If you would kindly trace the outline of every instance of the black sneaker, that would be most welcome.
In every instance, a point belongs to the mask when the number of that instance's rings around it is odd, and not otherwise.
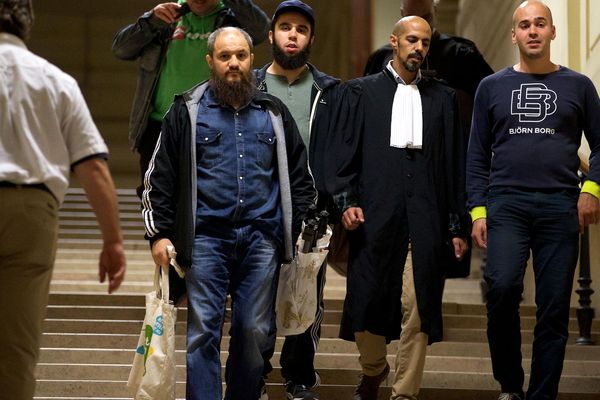
[[[520,395],[516,393],[501,393],[498,398],[498,400],[523,400],[523,397]]]
[[[286,396],[288,400],[319,400],[319,396],[308,387],[304,385],[296,385],[292,382],[288,382],[286,385]]]

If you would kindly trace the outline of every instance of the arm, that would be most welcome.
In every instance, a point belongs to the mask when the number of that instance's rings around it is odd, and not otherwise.
[[[351,82],[341,86],[340,100],[334,113],[332,134],[330,136],[330,142],[328,146],[331,150],[328,159],[324,164],[327,170],[331,171],[335,179],[329,179],[326,183],[326,191],[333,194],[334,202],[342,214],[350,207],[358,207],[358,184],[360,172],[361,159],[362,136],[364,120],[364,113],[362,103],[362,90],[358,82]]]
[[[124,60],[135,60],[141,55],[146,47],[155,40],[160,38],[169,30],[171,22],[176,22],[179,18],[174,17],[180,6],[175,3],[163,3],[157,5],[154,9],[145,13],[138,19],[136,23],[128,25],[117,33],[113,41],[112,48],[113,54],[118,58]]]
[[[153,167],[147,171],[144,181],[144,190],[142,196],[142,212],[146,233],[145,238],[151,242],[152,255],[156,264],[165,266],[168,261],[166,247],[172,243],[175,226],[175,196],[177,181],[178,155],[180,151],[179,136],[186,134],[183,127],[178,122],[187,117],[187,109],[180,98],[170,109],[163,121],[159,138],[155,152],[150,162]],[[178,115],[185,112],[185,117]]]
[[[479,83],[486,77],[490,75],[494,72],[477,48],[473,42],[468,46],[461,46],[460,49],[461,53],[459,65],[456,66],[459,70],[462,82],[461,86],[469,93],[471,100],[475,95]]]
[[[469,219],[466,207],[466,191],[465,174],[466,152],[465,137],[462,129],[456,93],[453,90],[445,103],[444,118],[445,144],[445,158],[446,166],[445,170],[446,196],[448,200],[449,222],[448,228],[457,260],[462,260],[469,248],[467,240],[468,234]]]
[[[279,106],[282,111],[282,116],[286,138],[286,146],[293,213],[292,230],[292,240],[295,243],[301,231],[301,225],[309,206],[316,203],[316,191],[313,178],[308,167],[308,161],[306,148],[300,135],[295,122],[288,109],[283,103],[279,102]]]
[[[85,191],[89,202],[96,216],[103,238],[103,247],[100,255],[99,268],[99,278],[102,283],[108,276],[108,292],[111,293],[119,287],[124,278],[126,264],[123,246],[123,239],[120,227],[118,206],[115,188],[107,165],[104,159],[96,158],[90,158],[76,165],[73,169]]]
[[[486,213],[487,192],[488,188],[491,163],[491,144],[492,140],[491,129],[486,102],[486,87],[480,85],[476,93],[471,130],[467,154],[466,175],[466,182],[468,198],[467,206],[470,211],[473,222],[472,233],[471,235],[476,245],[485,249],[487,242]]]
[[[264,11],[250,0],[224,0],[224,4],[234,12],[236,19],[240,25],[252,38],[254,45],[260,44],[267,39],[270,28],[270,20]]]
[[[598,161],[600,158],[600,99],[596,90],[592,82],[586,78],[586,90],[584,115],[585,119],[584,131],[586,138],[590,146],[591,151],[589,159],[590,161],[590,169],[588,179],[583,185],[578,203],[579,229],[581,233],[585,227],[591,224],[597,224],[600,220],[600,207],[599,203],[600,193],[600,165]]]

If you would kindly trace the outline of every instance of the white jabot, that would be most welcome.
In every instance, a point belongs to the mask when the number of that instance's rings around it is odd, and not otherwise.
[[[390,130],[390,146],[401,148],[422,148],[423,138],[423,123],[422,106],[420,94],[417,84],[421,79],[421,74],[419,70],[416,77],[410,84],[406,84],[403,80],[392,67],[392,60],[385,66],[393,75],[398,84],[393,100]]]

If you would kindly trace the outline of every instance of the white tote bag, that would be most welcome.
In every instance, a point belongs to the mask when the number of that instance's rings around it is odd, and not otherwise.
[[[327,248],[331,235],[331,229],[328,228],[326,234],[317,242],[317,246],[309,253],[299,252],[292,262],[281,266],[276,299],[276,311],[277,333],[284,336],[302,334],[314,323],[317,306],[317,279],[319,271],[327,256]],[[299,248],[303,248],[303,240],[299,239]]]
[[[169,301],[169,282],[168,273],[169,265],[166,266],[156,266],[154,281],[154,291],[146,294],[146,313],[127,384],[132,389],[135,400],[175,400],[175,326],[177,309]]]

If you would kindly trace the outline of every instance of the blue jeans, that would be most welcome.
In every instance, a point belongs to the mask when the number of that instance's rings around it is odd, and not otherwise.
[[[487,331],[494,376],[501,386],[503,392],[523,393],[524,374],[522,363],[519,306],[523,290],[523,279],[530,249],[532,253],[536,289],[535,298],[537,306],[529,387],[527,394],[527,400],[556,399],[568,335],[569,308],[574,273],[578,255],[578,227],[577,204],[578,194],[565,191],[543,192],[526,191],[509,188],[495,188],[490,191],[487,207],[487,222],[488,238],[487,263],[484,275],[489,287],[487,295],[488,325]]]
[[[231,294],[232,306],[229,353],[226,366],[226,392],[225,399],[244,400],[259,398],[259,386],[264,367],[263,354],[268,348],[268,338],[270,323],[273,317],[279,254],[277,246],[273,240],[251,226],[245,226],[240,228],[226,228],[218,227],[209,232],[197,233],[195,238],[192,267],[186,274],[186,283],[188,294],[187,365],[186,399],[221,400],[222,396],[220,346],[227,294]]]

